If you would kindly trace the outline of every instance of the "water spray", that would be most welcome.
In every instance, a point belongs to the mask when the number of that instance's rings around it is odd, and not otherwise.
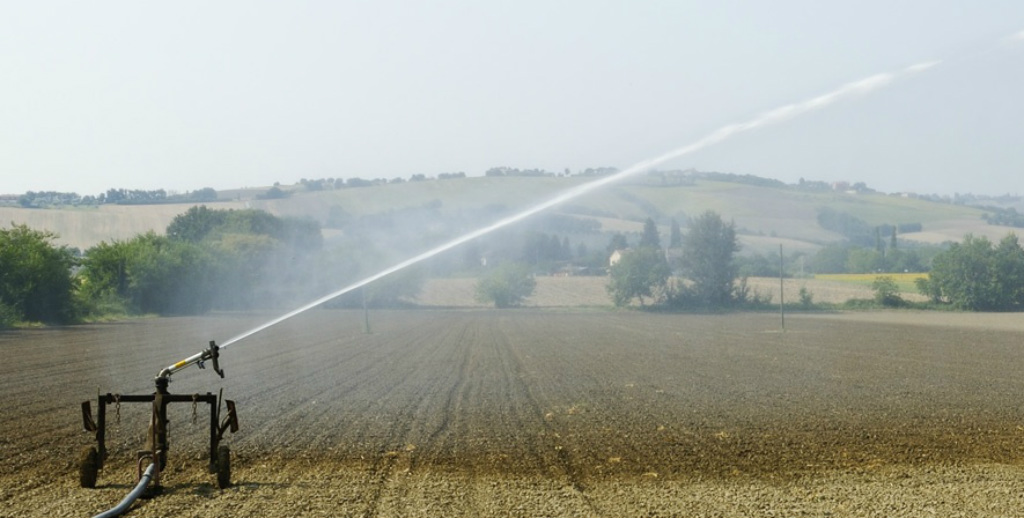
[[[639,162],[620,172],[572,188],[548,200],[491,224],[463,235],[322,297],[257,327],[229,339],[219,347],[224,349],[237,342],[340,296],[367,285],[382,278],[497,230],[519,222],[536,214],[677,158],[711,146],[744,132],[779,123],[852,97],[864,95],[881,88],[900,78],[922,72],[938,65],[940,61],[929,61],[913,65],[894,73],[877,74],[845,85],[833,91],[800,103],[787,105],[765,113],[746,122],[725,126],[697,141],[654,158]],[[203,353],[199,353],[163,370],[169,375],[203,359]]]
[[[521,221],[543,211],[672,160],[719,143],[744,132],[780,123],[844,100],[868,94],[901,79],[934,68],[940,61],[929,61],[912,65],[899,71],[874,75],[842,86],[832,91],[805,101],[780,107],[743,122],[725,126],[690,144],[670,151],[654,158],[639,162],[620,172],[569,189],[548,200],[486,226],[463,235],[324,296],[248,331],[233,337],[220,345],[210,341],[208,348],[160,370],[155,379],[156,390],[153,394],[141,395],[106,394],[98,396],[98,419],[93,421],[90,401],[82,402],[84,429],[95,434],[97,446],[86,449],[80,464],[80,482],[83,487],[95,487],[97,476],[107,456],[105,444],[107,405],[114,405],[119,410],[121,403],[148,403],[152,405],[152,416],[145,450],[138,453],[138,483],[130,494],[116,507],[97,516],[116,516],[126,511],[147,486],[152,485],[158,490],[161,473],[167,463],[167,405],[171,403],[192,403],[194,419],[199,403],[208,405],[210,420],[209,470],[217,475],[218,486],[224,488],[230,484],[230,451],[220,443],[226,431],[237,432],[238,422],[234,402],[212,394],[175,395],[168,392],[171,376],[195,364],[202,368],[210,361],[213,371],[223,378],[224,372],[220,365],[220,352],[235,343],[338,297],[472,240]],[[1024,41],[1024,30],[1011,36],[1007,42],[1014,43]],[[227,411],[222,413],[222,403],[226,403]]]

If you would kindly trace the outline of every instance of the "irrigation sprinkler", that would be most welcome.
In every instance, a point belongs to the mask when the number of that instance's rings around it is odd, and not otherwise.
[[[79,463],[80,485],[86,488],[94,488],[108,454],[106,446],[107,428],[106,423],[107,407],[113,404],[119,413],[121,404],[132,403],[146,403],[151,405],[152,411],[145,447],[137,453],[138,485],[118,506],[107,513],[123,508],[114,514],[104,514],[100,516],[116,516],[125,510],[149,486],[149,496],[159,494],[162,489],[160,482],[162,471],[166,468],[169,449],[167,407],[173,403],[191,404],[194,420],[197,416],[199,404],[207,404],[209,415],[209,472],[215,473],[218,487],[223,489],[230,485],[230,448],[220,443],[227,431],[234,433],[238,430],[238,420],[234,400],[223,400],[223,390],[217,396],[209,392],[202,394],[172,394],[167,391],[171,375],[193,364],[205,369],[205,362],[210,361],[215,372],[223,379],[224,372],[219,363],[219,346],[212,340],[208,348],[197,354],[161,370],[155,379],[155,392],[151,394],[133,395],[107,393],[97,397],[97,413],[94,421],[90,400],[81,404],[84,430],[95,434],[96,445],[85,448]],[[226,411],[221,407],[226,405]]]
[[[113,404],[118,408],[121,403],[149,403],[153,407],[146,448],[138,453],[138,483],[134,490],[116,507],[98,516],[116,516],[124,512],[149,484],[159,493],[161,472],[166,466],[169,446],[167,408],[170,403],[193,403],[193,412],[200,402],[210,407],[210,440],[209,463],[210,471],[217,474],[218,487],[224,488],[230,484],[230,450],[219,444],[228,428],[233,433],[239,428],[234,402],[212,394],[175,395],[167,391],[171,375],[192,365],[204,368],[204,362],[211,361],[215,372],[223,378],[225,374],[219,365],[219,350],[307,311],[327,301],[469,241],[520,221],[535,214],[674,159],[716,144],[741,133],[774,124],[778,124],[805,113],[817,110],[846,98],[868,93],[882,87],[903,76],[919,73],[940,63],[936,61],[917,64],[894,73],[875,75],[843,86],[826,94],[770,111],[743,123],[726,126],[697,141],[654,158],[640,162],[620,172],[577,186],[532,207],[466,234],[397,264],[230,339],[219,346],[211,340],[209,348],[161,370],[155,379],[156,390],[153,394],[141,395],[106,394],[97,397],[98,413],[94,422],[89,400],[82,403],[84,430],[95,433],[97,445],[86,449],[80,463],[80,482],[83,487],[95,487],[98,474],[106,458],[106,406]],[[221,417],[221,400],[227,404],[227,414]]]

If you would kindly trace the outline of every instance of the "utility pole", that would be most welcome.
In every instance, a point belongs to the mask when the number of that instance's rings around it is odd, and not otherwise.
[[[784,264],[783,245],[779,244],[780,270],[780,313],[781,325],[783,332],[785,329],[785,321],[784,298]]]
[[[361,289],[362,299],[362,304],[364,311],[364,334],[372,334],[370,323],[368,308],[366,292],[366,288],[365,286]]]

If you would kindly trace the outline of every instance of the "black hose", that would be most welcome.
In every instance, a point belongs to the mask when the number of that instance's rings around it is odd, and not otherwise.
[[[96,515],[92,518],[111,518],[119,516],[127,511],[134,501],[140,497],[147,487],[155,474],[157,465],[153,461],[141,476],[139,481],[132,491],[114,507]]]

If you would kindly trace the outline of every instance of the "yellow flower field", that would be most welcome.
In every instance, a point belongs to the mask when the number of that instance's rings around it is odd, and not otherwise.
[[[870,286],[877,277],[890,277],[895,281],[901,291],[906,292],[918,292],[915,283],[917,278],[928,278],[928,273],[869,273],[867,274],[817,274],[813,277],[817,280],[823,280],[856,284]]]

